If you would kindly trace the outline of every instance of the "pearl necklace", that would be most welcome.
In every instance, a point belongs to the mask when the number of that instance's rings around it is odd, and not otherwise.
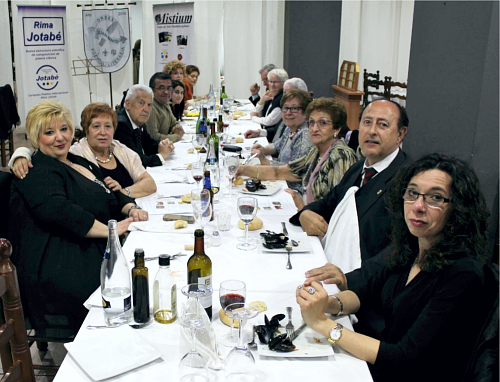
[[[94,158],[100,163],[101,163],[105,164],[110,162],[113,156],[113,152],[110,148],[110,153],[108,158],[107,160],[103,160],[99,158],[94,154]]]

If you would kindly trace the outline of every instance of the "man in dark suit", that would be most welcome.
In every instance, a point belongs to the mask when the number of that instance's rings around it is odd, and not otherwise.
[[[262,83],[265,87],[267,91],[269,86],[268,81],[268,73],[277,67],[273,64],[268,64],[258,71],[261,77]],[[251,95],[249,99],[252,103],[254,106],[259,102],[260,98],[259,92],[260,90],[260,86],[256,83],[255,83],[250,86]]]
[[[125,107],[116,112],[118,121],[118,125],[113,138],[124,144],[137,153],[140,157],[144,167],[148,167],[161,166],[166,158],[174,149],[172,142],[168,139],[158,142],[151,138],[145,128],[145,124],[149,119],[152,107],[153,98],[152,91],[149,87],[142,85],[134,85],[128,91],[125,100]]]
[[[355,196],[359,230],[361,258],[362,262],[376,255],[389,245],[390,218],[384,200],[389,182],[395,174],[398,168],[411,161],[399,147],[407,132],[408,118],[405,111],[395,102],[385,99],[379,99],[368,104],[361,114],[359,129],[359,142],[365,159],[358,162],[348,170],[339,184],[321,199],[308,205],[289,220],[294,224],[301,224],[303,229],[310,235],[324,236],[328,228],[328,223],[337,206],[342,200],[348,189],[354,186],[360,187]],[[331,264],[308,271],[305,276],[329,283],[340,283],[338,268]]]

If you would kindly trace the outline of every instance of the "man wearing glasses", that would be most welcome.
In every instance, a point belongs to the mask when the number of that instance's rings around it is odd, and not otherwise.
[[[169,104],[171,99],[172,85],[171,78],[168,73],[158,72],[151,77],[149,84],[154,93],[153,108],[151,112],[151,115],[146,125],[147,130],[151,137],[157,141],[161,141],[168,138],[172,142],[176,142],[180,140],[184,134],[184,131],[180,124],[176,121]]]

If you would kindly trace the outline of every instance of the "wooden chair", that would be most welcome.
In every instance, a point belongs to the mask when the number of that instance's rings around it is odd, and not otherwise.
[[[358,127],[358,123],[360,108],[360,103],[363,92],[357,90],[359,78],[359,63],[344,60],[341,66],[339,73],[338,81],[337,85],[332,85],[333,93],[334,98],[341,102],[345,106],[347,113],[347,124],[351,130],[356,130]]]
[[[402,82],[398,82],[392,81],[392,76],[386,76],[384,83],[384,97],[395,100],[399,100],[399,102],[403,108],[406,104],[406,98],[407,84]],[[399,90],[394,91],[394,88],[399,88]]]
[[[6,85],[0,88],[0,152],[2,167],[7,166],[7,155],[11,156],[14,151],[13,130],[16,125],[20,124],[20,118],[18,114],[14,95],[12,89],[9,84]]]
[[[364,69],[363,82],[363,88],[364,94],[363,101],[363,105],[365,108],[369,101],[368,99],[370,95],[384,97],[384,81],[380,80],[380,73],[377,69],[377,73],[368,73],[366,69]],[[370,88],[374,88],[376,90],[370,90]]]
[[[12,252],[12,247],[9,241],[5,239],[0,239],[0,291],[3,307],[2,314],[0,314],[0,354],[4,375],[0,382],[29,381],[35,381],[34,371],[30,351],[28,344],[27,335],[24,319],[23,310],[21,302],[16,270],[10,259]]]

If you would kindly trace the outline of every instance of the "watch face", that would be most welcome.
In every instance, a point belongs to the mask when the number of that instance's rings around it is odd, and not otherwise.
[[[330,331],[330,338],[335,341],[339,340],[341,335],[341,332],[339,328],[337,326]]]

